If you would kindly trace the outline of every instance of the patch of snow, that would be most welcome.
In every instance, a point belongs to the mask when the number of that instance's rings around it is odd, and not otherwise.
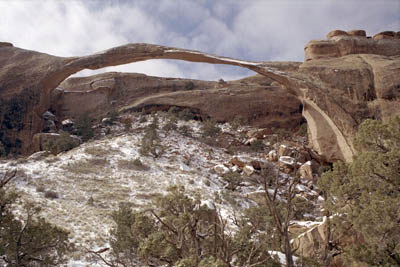
[[[293,166],[295,164],[296,160],[293,158],[289,156],[281,156],[279,159],[279,161],[287,165],[289,165]]]

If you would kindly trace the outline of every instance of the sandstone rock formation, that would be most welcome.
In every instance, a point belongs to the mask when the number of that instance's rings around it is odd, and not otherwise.
[[[56,110],[59,117],[64,118],[76,117],[82,114],[91,114],[91,116],[103,116],[112,109],[124,111],[130,109],[139,110],[146,108],[167,110],[172,106],[191,109],[201,117],[211,117],[219,121],[232,121],[235,117],[240,116],[251,125],[261,127],[269,127],[295,129],[302,121],[302,102],[279,87],[270,86],[267,78],[261,76],[264,85],[247,79],[234,82],[225,82],[223,87],[219,86],[218,82],[212,82],[192,80],[153,77],[140,74],[118,73],[106,73],[94,76],[68,79],[59,85],[58,90],[54,90],[51,109]],[[188,84],[193,84],[193,89],[186,89]]]
[[[44,125],[41,115],[50,108],[60,120],[86,112],[100,116],[115,106],[120,110],[175,106],[195,108],[203,115],[214,117],[220,121],[231,120],[236,114],[245,114],[253,125],[265,127],[280,126],[291,127],[300,121],[299,111],[307,120],[312,147],[330,161],[340,159],[351,161],[353,154],[352,139],[360,122],[367,118],[385,119],[391,115],[399,114],[400,76],[400,41],[398,33],[380,33],[372,39],[365,37],[363,31],[337,32],[329,34],[329,40],[310,42],[305,49],[307,62],[303,63],[289,62],[252,62],[217,56],[190,50],[147,44],[129,44],[84,57],[63,58],[17,48],[8,43],[0,43],[0,122],[0,140],[10,152],[31,153],[33,134],[42,132]],[[197,81],[195,90],[181,90],[186,80],[171,80],[132,74],[109,73],[86,78],[66,78],[83,69],[93,69],[151,59],[159,58],[234,65],[250,69],[262,75],[220,85]],[[292,125],[284,117],[293,112],[295,119]],[[138,86],[134,85],[141,79]]]
[[[354,30],[347,32],[340,30],[334,30],[327,34],[327,40],[313,40],[308,43],[305,48],[305,60],[335,57],[339,57],[351,54],[373,54],[387,56],[395,56],[400,54],[400,47],[399,43],[400,37],[397,33],[389,31],[378,33],[373,38],[367,37],[365,31],[361,30]]]

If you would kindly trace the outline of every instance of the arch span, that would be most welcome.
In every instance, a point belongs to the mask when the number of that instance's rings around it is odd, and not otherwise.
[[[171,59],[214,64],[226,64],[246,68],[278,82],[292,94],[305,102],[304,91],[298,88],[307,88],[307,82],[294,72],[298,67],[299,63],[254,62],[213,55],[196,51],[171,47],[142,43],[140,44],[128,44],[83,57],[77,57],[63,58],[17,48],[10,46],[0,47],[0,65],[7,66],[0,69],[0,79],[2,83],[0,97],[6,99],[18,95],[24,94],[28,89],[33,91],[34,99],[27,105],[28,112],[23,117],[25,127],[12,138],[22,140],[23,146],[23,152],[28,153],[33,135],[41,130],[42,126],[40,115],[50,107],[51,93],[63,81],[73,74],[85,69],[93,70],[108,67],[152,59]],[[309,120],[315,122],[320,121],[316,117],[321,116],[327,120],[328,116],[320,109],[316,109],[305,116]],[[332,120],[328,120],[327,127],[324,132],[330,132],[334,137],[339,133],[338,128]],[[321,140],[319,131],[311,130],[312,140]],[[326,150],[320,142],[314,145],[318,152],[325,154]],[[339,147],[340,151],[352,151],[345,141]],[[338,157],[349,161],[349,156],[343,157],[347,152]],[[20,72],[24,73],[24,80],[19,76]],[[310,123],[315,126],[318,123]]]

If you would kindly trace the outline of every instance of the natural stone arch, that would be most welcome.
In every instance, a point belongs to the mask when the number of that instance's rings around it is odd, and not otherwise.
[[[30,118],[26,117],[25,122],[30,123],[31,127],[25,127],[21,135],[24,142],[24,150],[26,154],[29,150],[29,144],[34,134],[40,131],[40,115],[49,108],[51,92],[56,89],[59,84],[73,74],[85,69],[89,69],[93,70],[111,66],[119,65],[152,59],[171,59],[214,64],[224,64],[243,67],[270,78],[281,84],[286,90],[304,101],[303,91],[298,88],[304,87],[304,82],[297,77],[293,77],[287,72],[283,71],[287,66],[283,63],[253,62],[240,60],[208,54],[196,51],[163,46],[147,44],[129,44],[87,56],[66,58],[57,57],[32,51],[28,51],[10,46],[1,47],[0,54],[0,63],[7,64],[16,71],[28,71],[27,76],[35,77],[34,84],[32,84],[32,79],[22,80],[17,80],[7,88],[8,93],[13,90],[22,92],[31,86],[36,93],[40,95],[39,103],[30,106],[30,112],[34,113]],[[315,122],[319,120],[315,116],[319,117],[330,118],[325,114],[317,115],[324,111],[316,109],[317,111],[304,116]],[[335,134],[340,133],[334,123],[332,121],[324,126],[328,126],[325,131]],[[321,140],[319,135],[320,131],[315,131],[311,130],[312,140]],[[350,146],[346,146],[347,142],[342,142],[339,148],[348,151],[352,151]],[[0,72],[0,80],[5,80],[10,71]],[[316,150],[324,155],[324,147],[321,145],[315,145]],[[348,156],[343,157],[339,155],[337,158],[340,158],[348,161],[352,157]],[[21,56],[21,54],[29,56],[30,60],[26,61],[26,57]],[[343,155],[348,155],[346,151]]]

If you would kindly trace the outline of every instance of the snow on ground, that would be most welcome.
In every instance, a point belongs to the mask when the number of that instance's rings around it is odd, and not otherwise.
[[[50,222],[69,230],[71,234],[71,239],[81,251],[74,254],[70,266],[82,266],[79,262],[85,259],[85,249],[96,249],[108,246],[108,233],[113,225],[111,213],[118,208],[120,202],[130,202],[134,208],[139,209],[151,204],[151,200],[157,195],[165,193],[167,188],[172,185],[183,185],[189,194],[197,192],[201,194],[204,204],[211,206],[215,205],[225,219],[233,220],[234,209],[228,201],[223,199],[225,183],[214,171],[215,166],[229,161],[233,157],[220,148],[212,147],[193,138],[184,136],[174,131],[167,133],[159,129],[161,143],[165,148],[164,154],[158,158],[147,156],[141,156],[139,152],[144,127],[151,122],[151,117],[147,115],[147,123],[133,123],[132,127],[129,132],[123,131],[122,125],[114,126],[111,134],[89,142],[67,152],[41,159],[23,159],[7,161],[0,161],[0,170],[18,168],[18,175],[13,181],[25,200],[37,203],[43,210],[42,215]],[[231,193],[235,201],[240,203],[242,207],[249,207],[253,202],[246,197],[252,192],[258,192],[260,188],[253,186],[248,186]],[[192,130],[194,136],[200,136],[201,123],[196,121],[179,121],[177,126],[188,125]],[[133,161],[139,158],[144,165],[149,166],[148,170],[139,170],[133,166]],[[45,192],[50,190],[58,193],[58,198],[50,199],[45,197]],[[255,156],[249,152],[240,154],[240,158],[250,158]],[[231,131],[229,125],[225,124],[220,127],[227,132]],[[160,115],[160,129],[167,119]],[[216,195],[224,201],[215,204]]]

